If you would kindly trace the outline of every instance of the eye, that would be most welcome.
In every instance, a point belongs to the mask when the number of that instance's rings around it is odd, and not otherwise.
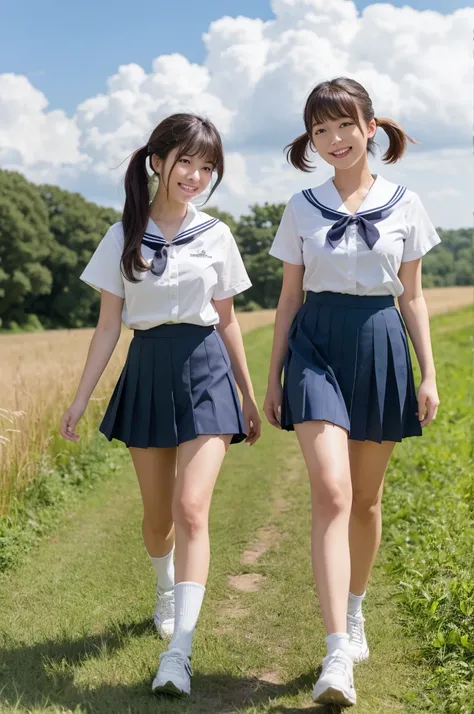
[[[315,129],[313,133],[314,135],[315,136],[316,136],[325,131],[326,130],[319,128],[321,129]]]
[[[182,163],[188,164],[190,163],[189,159],[183,158],[181,158],[180,161]]]
[[[210,167],[206,166],[205,168],[204,166],[204,171],[211,173],[212,173],[213,169],[213,167]]]
[[[354,122],[348,121],[341,123],[341,127],[349,126],[354,124]]]

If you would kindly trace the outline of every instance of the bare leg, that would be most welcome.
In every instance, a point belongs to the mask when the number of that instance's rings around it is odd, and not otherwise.
[[[166,555],[172,550],[174,543],[174,536],[172,512],[172,503],[175,481],[177,453],[177,448],[151,448],[143,449],[134,447],[129,449],[131,454],[138,480],[141,493],[144,511],[142,529],[145,546],[150,556],[160,558]]]
[[[309,473],[312,503],[312,558],[313,572],[320,603],[324,625],[328,634],[337,633],[345,633],[347,629],[346,617],[350,575],[350,560],[348,531],[352,496],[349,464],[347,432],[338,426],[320,421],[313,421],[295,425],[295,429]]]
[[[178,453],[177,477],[173,503],[173,512],[176,534],[176,582],[188,581],[205,585],[208,577],[210,553],[208,525],[209,513],[214,486],[232,436],[209,436],[205,435],[179,445]]]
[[[385,472],[395,445],[394,441],[380,444],[369,441],[349,441],[349,452],[353,494],[353,498],[349,532],[350,536],[351,570],[350,592],[356,595],[361,595],[365,592],[381,541],[382,523],[381,505]]]

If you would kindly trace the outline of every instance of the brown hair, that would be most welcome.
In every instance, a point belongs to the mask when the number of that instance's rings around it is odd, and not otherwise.
[[[377,126],[385,131],[389,139],[389,146],[383,157],[383,161],[387,163],[394,163],[402,157],[408,142],[417,143],[405,133],[399,124],[388,118],[375,118],[371,98],[363,86],[355,80],[342,77],[320,83],[311,91],[306,103],[303,115],[306,131],[285,147],[287,154],[287,160],[298,169],[308,172],[314,169],[307,155],[308,149],[314,151],[312,140],[312,131],[313,123],[319,123],[344,117],[350,117],[362,131],[360,124],[359,110],[367,124],[374,118]],[[367,148],[369,153],[374,154],[376,143],[373,138],[369,138]]]
[[[126,197],[122,220],[124,232],[124,247],[122,257],[122,272],[128,281],[139,282],[133,272],[142,272],[149,269],[142,259],[141,244],[149,217],[149,207],[150,201],[148,184],[149,177],[146,165],[148,158],[150,169],[154,172],[151,161],[152,155],[156,154],[160,159],[165,160],[171,151],[178,148],[176,157],[168,176],[183,155],[193,156],[197,155],[208,158],[217,174],[217,179],[210,193],[208,201],[222,180],[224,171],[224,156],[221,138],[213,123],[191,113],[179,113],[170,116],[162,121],[153,131],[147,143],[132,155],[125,177],[125,189]]]

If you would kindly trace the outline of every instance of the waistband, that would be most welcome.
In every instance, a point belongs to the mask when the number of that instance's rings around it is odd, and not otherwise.
[[[377,309],[383,309],[395,306],[395,301],[393,295],[369,296],[363,296],[327,291],[317,292],[308,291],[305,301],[321,305],[326,305],[338,307]]]
[[[187,323],[177,323],[175,324],[164,324],[144,330],[134,330],[134,338],[194,338],[199,336],[203,338],[211,334],[215,331],[215,326],[204,326]]]

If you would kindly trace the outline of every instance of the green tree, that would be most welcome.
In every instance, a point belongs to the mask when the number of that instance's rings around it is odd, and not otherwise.
[[[218,209],[214,207],[203,206],[201,210],[206,213],[214,217],[218,218],[230,228],[231,232],[235,235],[237,228],[237,224],[234,217],[229,213]]]
[[[43,185],[38,188],[48,212],[50,230],[54,238],[53,248],[44,263],[54,276],[50,294],[39,298],[36,303],[36,312],[44,325],[51,327],[68,328],[90,326],[96,321],[100,299],[99,294],[81,281],[79,276],[110,225],[120,220],[120,214],[113,209],[102,207],[87,201],[79,194],[63,190],[55,186]]]
[[[275,307],[280,294],[282,275],[282,266],[281,262],[270,256],[269,251],[282,216],[285,204],[270,204],[266,203],[262,206],[257,205],[251,206],[251,213],[240,218],[236,231],[236,238],[253,286],[241,296],[237,296],[236,303],[237,307],[244,307],[247,302],[251,301],[264,309]]]
[[[36,186],[27,181],[20,173],[0,170],[0,324],[7,328],[13,323],[26,327],[35,312],[34,304],[38,296],[46,296],[50,294],[53,281],[51,271],[46,263],[54,246],[54,241],[49,229],[47,209]]]

